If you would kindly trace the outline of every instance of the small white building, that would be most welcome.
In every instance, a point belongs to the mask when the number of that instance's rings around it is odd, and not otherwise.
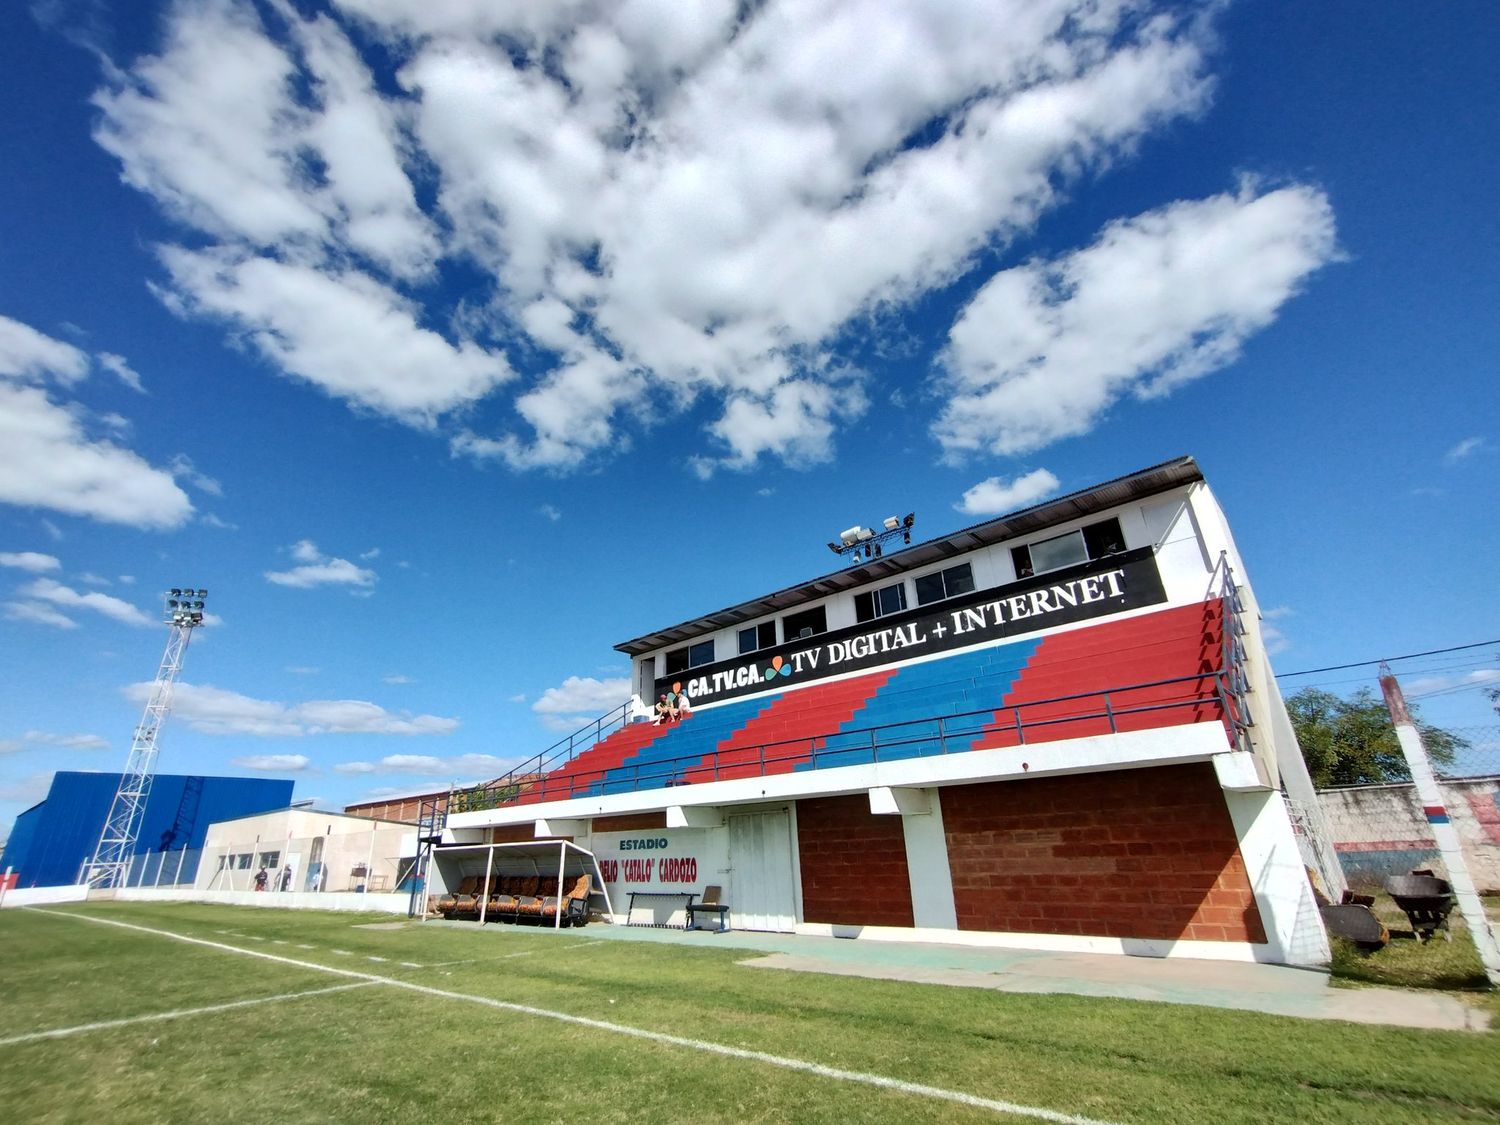
[[[335,892],[383,893],[400,890],[416,852],[416,831],[406,823],[307,809],[288,808],[216,823],[209,827],[194,890],[255,890],[258,873],[266,871],[265,892],[281,894]]]

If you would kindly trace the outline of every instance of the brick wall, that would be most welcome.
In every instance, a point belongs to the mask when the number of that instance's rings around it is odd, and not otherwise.
[[[870,814],[867,795],[857,795],[800,800],[796,803],[804,914],[806,922],[833,924],[905,926],[914,925],[904,838],[900,816]]]
[[[521,825],[495,826],[491,831],[491,843],[507,843],[530,842],[536,840],[534,824],[529,822]]]
[[[1205,763],[947,788],[940,790],[959,929],[1142,938],[1264,942],[1264,932],[1225,803],[1211,766]]]
[[[666,828],[666,814],[664,810],[657,812],[625,815],[596,817],[592,819],[591,827],[593,832],[618,832],[662,829]]]

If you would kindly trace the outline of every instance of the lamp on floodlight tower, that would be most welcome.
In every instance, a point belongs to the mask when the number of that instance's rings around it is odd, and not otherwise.
[[[841,532],[839,542],[828,542],[828,548],[843,559],[846,555],[850,564],[881,557],[885,545],[899,536],[905,545],[911,544],[911,532],[915,519],[915,513],[908,513],[903,519],[892,515],[884,520],[880,531],[857,524]]]
[[[165,599],[164,620],[171,628],[154,686],[141,720],[136,728],[128,760],[92,860],[86,866],[84,882],[91,888],[103,889],[123,886],[128,875],[142,818],[154,775],[158,736],[169,712],[172,692],[193,630],[203,624],[207,589],[184,586],[170,588]]]

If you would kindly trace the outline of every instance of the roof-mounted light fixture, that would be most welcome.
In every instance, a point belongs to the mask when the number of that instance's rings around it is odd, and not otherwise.
[[[846,555],[851,563],[881,557],[885,545],[900,535],[904,545],[911,544],[911,532],[915,519],[915,513],[909,513],[904,517],[888,516],[883,522],[881,532],[859,524],[840,532],[840,542],[828,542],[828,548],[843,559]]]

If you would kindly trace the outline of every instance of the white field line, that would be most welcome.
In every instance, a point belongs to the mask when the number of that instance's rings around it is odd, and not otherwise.
[[[1116,1125],[1112,1123],[901,1080],[875,1074],[841,1069],[798,1059],[667,1034],[521,1004],[440,989],[405,980],[334,967],[125,922],[61,910],[25,907],[30,912],[126,929],[237,954],[385,985],[429,996],[542,1018],[642,1040],[686,1048],[718,1056],[756,1062],[831,1079],[897,1091],[922,1097],[1048,1121],[1063,1125]]]
[[[172,1020],[196,1015],[221,1012],[258,1005],[327,994],[374,985],[375,981],[363,981],[300,992],[244,1000],[202,1007],[149,1014],[19,1035],[0,1040],[0,1048],[47,1039],[58,1039],[88,1032],[122,1027],[145,1022]]]
[[[427,964],[427,968],[439,968],[463,964],[486,963],[491,961],[517,958],[533,955],[533,951],[523,951],[487,958],[476,958],[433,963]]]

